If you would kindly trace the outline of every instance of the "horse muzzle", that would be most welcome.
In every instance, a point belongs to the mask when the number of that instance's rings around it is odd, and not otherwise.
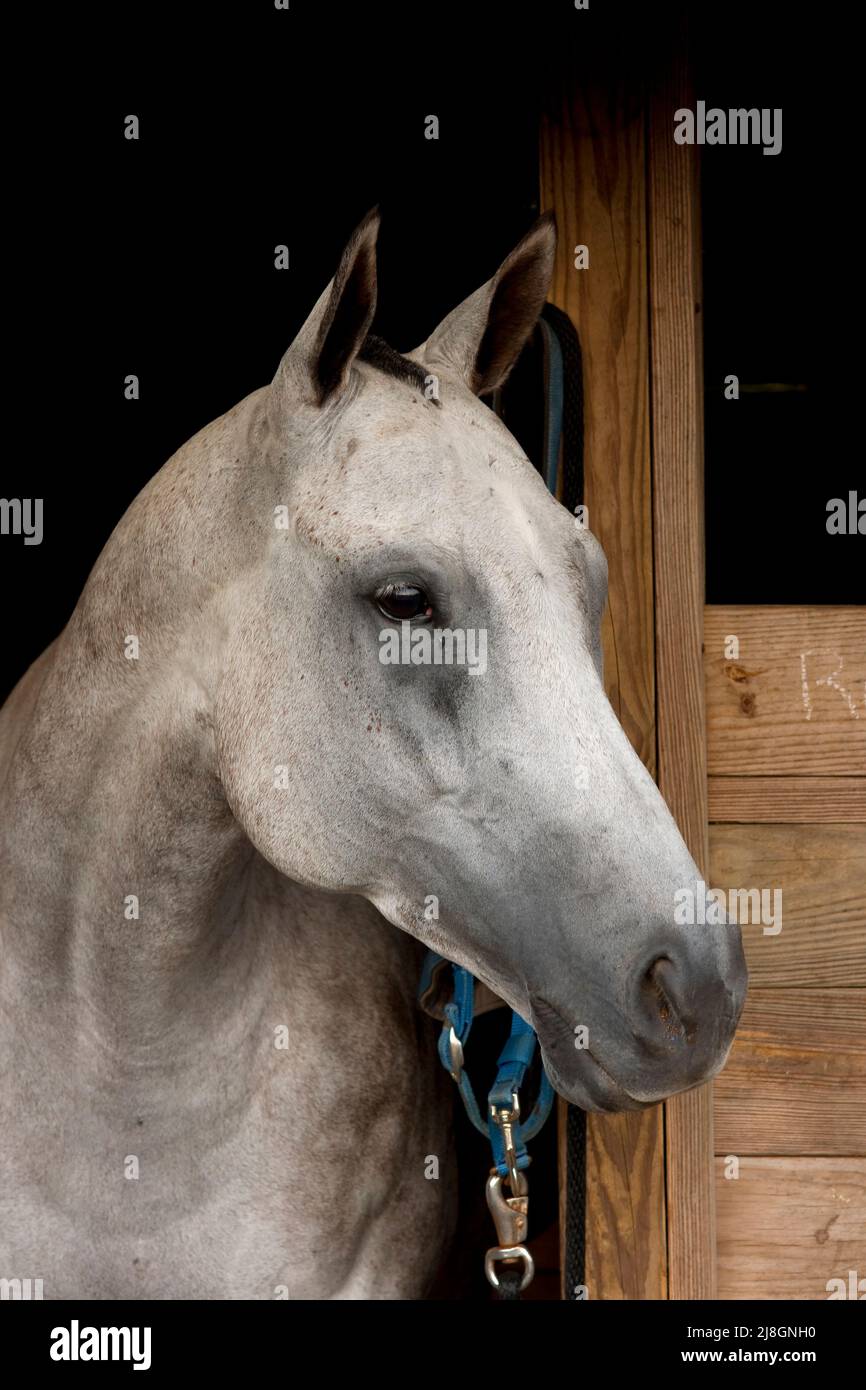
[[[569,1010],[540,993],[531,997],[531,1022],[537,1032],[550,1082],[565,1099],[585,1109],[605,1111],[638,1110],[711,1080],[724,1067],[746,996],[747,973],[738,931],[723,969],[715,962],[689,960],[682,951],[653,952],[638,965],[622,994],[605,1006],[605,998],[594,991],[590,1008]]]

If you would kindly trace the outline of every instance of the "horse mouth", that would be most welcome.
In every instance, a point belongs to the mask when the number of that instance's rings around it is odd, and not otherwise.
[[[641,1100],[631,1095],[606,1069],[589,1048],[575,1048],[573,1032],[556,1007],[540,997],[531,1003],[533,1025],[538,1035],[546,1072],[553,1087],[565,1100],[586,1110],[615,1113],[627,1110],[642,1110],[657,1102]]]
[[[588,1049],[575,1050],[576,1070],[565,1080],[542,1043],[542,1054],[546,1071],[553,1087],[568,1102],[586,1110],[613,1113],[629,1110],[643,1110],[656,1103],[635,1098],[610,1075]]]

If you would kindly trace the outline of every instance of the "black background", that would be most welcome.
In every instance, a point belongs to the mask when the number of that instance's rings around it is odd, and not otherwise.
[[[861,393],[859,218],[853,216],[851,177],[858,160],[856,128],[846,71],[852,35],[831,9],[800,11],[795,7],[758,6],[751,19],[719,29],[703,25],[697,55],[697,88],[709,106],[783,108],[783,147],[776,157],[743,145],[704,147],[702,162],[703,311],[704,318],[707,601],[713,603],[846,603],[866,601],[866,540],[858,535],[833,536],[826,531],[827,501],[856,489],[866,497],[866,469],[855,420]],[[743,393],[744,383],[798,384],[800,391]],[[724,379],[733,372],[739,379],[742,393],[736,402],[724,399]]]

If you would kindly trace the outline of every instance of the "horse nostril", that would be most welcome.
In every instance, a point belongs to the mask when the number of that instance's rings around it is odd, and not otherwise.
[[[664,1031],[670,1039],[680,1039],[693,1040],[695,1032],[694,1024],[689,1025],[683,1017],[673,1001],[675,991],[672,978],[675,974],[675,967],[669,957],[661,956],[654,961],[647,970],[642,980],[642,991],[645,1001],[652,1013],[662,1025]]]
[[[641,1057],[674,1069],[682,1087],[697,1083],[718,1071],[730,1046],[736,1021],[736,990],[740,982],[735,960],[729,965],[714,943],[694,943],[667,938],[650,945],[643,958],[636,960],[626,1003],[631,1034]]]

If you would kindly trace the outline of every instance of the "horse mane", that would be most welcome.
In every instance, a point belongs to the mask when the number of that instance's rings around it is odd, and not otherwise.
[[[427,373],[421,365],[404,356],[392,347],[382,338],[373,334],[368,334],[358,354],[359,358],[386,374],[423,390],[427,384]]]

